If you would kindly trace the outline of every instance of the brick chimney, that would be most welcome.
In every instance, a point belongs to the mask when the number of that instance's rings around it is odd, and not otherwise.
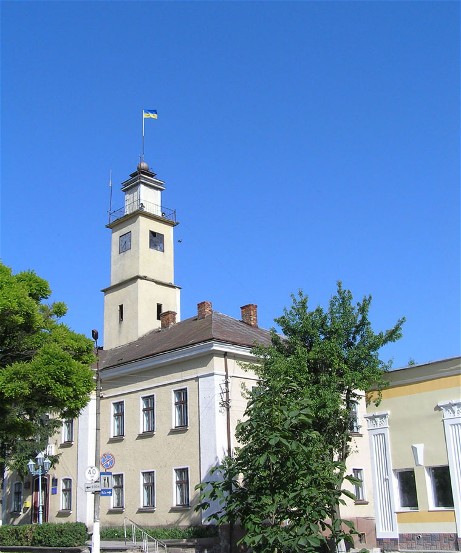
[[[170,327],[176,324],[176,312],[172,311],[167,311],[160,314],[161,328],[161,329],[165,329]]]
[[[208,301],[204,301],[198,304],[197,303],[198,316],[198,320],[203,319],[208,316],[212,314],[212,303]]]
[[[257,316],[257,305],[253,304],[248,304],[241,307],[241,317],[243,322],[253,327],[258,327]]]

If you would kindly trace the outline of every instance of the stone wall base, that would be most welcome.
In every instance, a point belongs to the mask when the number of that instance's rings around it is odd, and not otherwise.
[[[401,550],[414,551],[459,551],[461,545],[460,541],[455,533],[405,533],[399,535],[399,539],[395,538],[377,539],[377,545],[384,551],[397,551]]]

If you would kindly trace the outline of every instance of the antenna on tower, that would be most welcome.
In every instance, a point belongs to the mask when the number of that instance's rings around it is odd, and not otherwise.
[[[112,210],[112,170],[110,170],[109,183],[110,190],[109,203],[108,218],[109,216],[109,225],[111,221],[110,221]]]

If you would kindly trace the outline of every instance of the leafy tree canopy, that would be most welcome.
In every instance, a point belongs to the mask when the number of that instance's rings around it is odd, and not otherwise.
[[[245,533],[242,542],[258,553],[315,551],[321,544],[336,543],[354,533],[353,524],[340,518],[340,506],[351,493],[343,488],[344,480],[354,481],[346,472],[346,460],[349,452],[351,413],[354,404],[371,388],[381,390],[385,385],[385,373],[390,365],[379,359],[379,351],[385,344],[399,340],[404,319],[400,319],[390,330],[375,334],[368,319],[371,297],[366,297],[354,306],[351,293],[338,283],[336,294],[332,297],[325,311],[321,306],[309,311],[308,298],[302,292],[292,297],[293,303],[276,322],[284,335],[272,331],[272,345],[254,347],[257,362],[248,367],[258,376],[258,386],[249,392],[245,420],[239,423],[236,430],[236,437],[240,445],[233,456],[212,469],[210,479],[199,486],[201,497],[199,508],[206,509],[219,524],[240,522]]]
[[[76,417],[89,400],[89,395],[94,386],[92,365],[94,361],[93,342],[83,335],[77,334],[58,320],[66,314],[66,305],[61,302],[49,304],[44,303],[51,295],[49,284],[32,271],[13,274],[10,268],[0,262],[0,480],[7,464],[24,470],[28,459],[43,448],[61,420]]]

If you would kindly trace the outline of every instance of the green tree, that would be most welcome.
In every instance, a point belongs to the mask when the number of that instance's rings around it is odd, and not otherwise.
[[[87,338],[70,330],[67,326],[59,321],[68,310],[63,302],[48,304],[44,303],[51,295],[49,284],[31,271],[14,274],[10,268],[0,262],[0,483],[3,479],[5,468],[9,466],[17,469],[24,474],[27,461],[46,446],[48,439],[55,431],[61,420],[76,417],[89,400],[89,395],[94,387],[93,372],[90,365],[94,362],[93,342]]]
[[[351,476],[346,474],[346,460],[350,452],[351,420],[354,405],[367,390],[385,387],[385,374],[391,365],[380,360],[379,351],[384,345],[399,340],[404,319],[400,319],[392,329],[375,334],[368,318],[371,301],[369,295],[354,306],[351,293],[338,282],[337,293],[331,298],[327,311],[320,307],[309,310],[307,296],[300,292],[288,310],[276,320],[282,332],[282,336],[273,331],[271,345],[253,348],[258,361],[249,367],[258,377],[258,386],[249,392],[245,420],[237,425],[236,437],[240,445],[233,456],[212,469],[210,478],[199,486],[201,497],[199,508],[215,511],[210,517],[220,524],[241,524],[245,534],[241,541],[257,553],[313,551],[323,544],[336,547],[342,539],[349,539],[355,530],[351,522],[341,520],[340,506],[351,493],[344,489],[344,480],[354,481]]]

